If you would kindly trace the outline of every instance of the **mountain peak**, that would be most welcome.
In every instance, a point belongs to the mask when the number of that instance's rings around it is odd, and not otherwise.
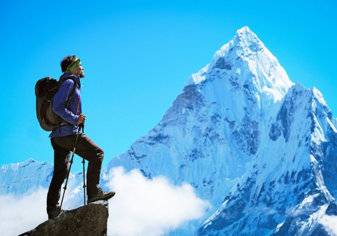
[[[258,44],[261,46],[263,45],[261,41],[257,36],[248,26],[244,26],[236,31],[236,35],[235,36],[234,41],[239,42],[244,42],[250,44]]]
[[[258,37],[249,27],[245,26],[236,31],[236,33],[232,41],[232,48],[236,48],[237,54],[241,54],[242,55],[247,56],[259,53],[264,51],[268,51],[268,50],[263,43]]]
[[[243,27],[239,29],[236,31],[238,35],[239,34],[246,33],[250,34],[254,34],[255,35],[253,31],[247,26],[243,26]]]
[[[229,81],[229,87],[242,88],[244,91],[244,86],[252,87],[251,92],[256,91],[260,97],[260,95],[273,103],[281,100],[289,89],[294,84],[289,79],[287,74],[276,58],[265,46],[255,33],[245,26],[236,31],[236,33],[232,40],[231,40],[220,48],[214,55],[212,61],[198,72],[192,75],[191,83],[198,84],[204,81],[208,80],[212,81],[215,77],[221,79]]]

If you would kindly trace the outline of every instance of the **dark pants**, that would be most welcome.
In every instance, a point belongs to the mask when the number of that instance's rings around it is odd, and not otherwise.
[[[76,135],[69,135],[71,136],[57,137],[51,138],[51,143],[54,150],[54,170],[47,197],[47,210],[55,207],[58,203],[60,197],[60,193],[61,187],[66,177],[69,166],[69,162],[71,157],[71,152],[73,149],[76,137]],[[99,180],[101,168],[102,163],[104,154],[103,150],[100,148],[84,134],[80,134],[78,137],[75,153],[89,161],[87,175],[87,193],[88,197],[92,196],[96,194],[99,186]]]

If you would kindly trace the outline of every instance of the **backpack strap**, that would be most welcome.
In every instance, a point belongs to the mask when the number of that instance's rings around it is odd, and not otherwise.
[[[73,97],[75,93],[75,90],[77,86],[77,82],[76,81],[72,79],[74,81],[74,85],[72,89],[70,94],[69,94],[66,104],[67,109],[70,103],[70,101]]]
[[[67,99],[66,103],[66,107],[68,107],[71,99],[73,98],[75,91],[75,90],[77,86],[77,82],[72,78],[70,77],[72,76],[67,76],[69,77],[65,77],[60,80],[60,84],[61,84],[67,80],[67,79],[71,79],[74,83],[74,85]]]
[[[67,79],[71,79],[74,83],[73,87],[67,99],[66,104],[66,108],[68,108],[71,100],[73,97],[75,93],[75,90],[77,86],[77,82],[73,79],[70,77],[64,77],[66,78],[62,78],[60,82],[61,84],[67,80]],[[67,125],[71,124],[67,122],[68,121],[63,120],[60,124],[59,127],[66,125]]]

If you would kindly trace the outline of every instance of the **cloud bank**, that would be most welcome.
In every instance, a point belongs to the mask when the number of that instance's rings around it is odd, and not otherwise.
[[[111,170],[109,174],[104,178],[108,180],[108,187],[116,192],[114,199],[109,202],[109,222],[108,235],[114,236],[121,235],[125,236],[138,235],[162,235],[172,230],[177,228],[186,222],[200,218],[208,207],[208,203],[198,198],[189,184],[184,184],[180,186],[172,185],[165,177],[157,177],[150,180],[146,178],[137,170],[133,170],[129,172],[125,172],[123,168],[116,168]]]
[[[47,190],[42,188],[33,192],[19,197],[11,195],[4,195],[0,196],[0,235],[8,235],[8,236],[21,234],[34,228],[39,224],[45,221],[48,217],[46,211],[46,202]]]
[[[138,170],[134,170],[127,172],[121,167],[112,170],[104,177],[108,184],[108,187],[116,192],[115,197],[109,201],[109,209],[108,232],[108,236],[125,236],[142,235],[155,236],[165,234],[192,220],[198,219],[202,216],[209,205],[206,201],[199,199],[194,192],[193,188],[187,184],[176,186],[172,184],[164,177],[157,177],[150,180],[144,177]],[[46,203],[47,189],[39,189],[21,196],[5,195],[0,196],[0,235],[17,235],[33,229],[38,225],[47,220]],[[66,195],[66,210],[70,207],[78,207],[79,199],[82,199],[82,192],[76,191],[76,187],[68,190],[71,195]],[[74,198],[74,194],[79,196]]]

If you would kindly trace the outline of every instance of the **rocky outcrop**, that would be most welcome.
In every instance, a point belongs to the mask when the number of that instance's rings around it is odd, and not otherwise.
[[[54,219],[49,220],[41,224],[34,229],[28,232],[22,234],[19,236],[72,236],[91,235],[100,236],[107,235],[108,206],[108,203],[97,202],[83,206],[79,208],[63,212],[60,216]]]

